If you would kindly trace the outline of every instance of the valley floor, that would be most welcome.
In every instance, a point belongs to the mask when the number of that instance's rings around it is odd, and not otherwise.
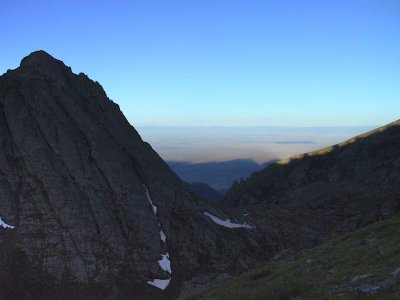
[[[303,254],[292,255],[288,253],[283,253],[267,266],[252,270],[238,277],[217,286],[210,286],[196,292],[186,298],[191,300],[200,299],[297,299],[393,299],[400,299],[400,215],[390,219],[374,223],[367,227],[340,237],[333,237],[330,241]]]

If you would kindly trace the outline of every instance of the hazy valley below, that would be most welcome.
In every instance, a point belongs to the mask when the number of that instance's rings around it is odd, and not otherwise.
[[[248,177],[252,173],[262,169],[267,166],[270,162],[260,164],[251,159],[237,159],[235,160],[217,162],[209,162],[197,163],[174,161],[167,161],[167,163],[176,174],[182,179],[190,183],[202,183],[206,184],[222,194],[226,192],[235,180]]]
[[[377,127],[374,126],[301,127],[190,127],[147,126],[138,128],[138,132],[145,141],[149,142],[158,153],[181,179],[189,183],[201,183],[207,185],[222,195],[228,190],[235,181],[246,178],[251,174],[264,168],[274,161],[294,155],[317,150],[342,141]],[[203,189],[197,190],[201,194]]]

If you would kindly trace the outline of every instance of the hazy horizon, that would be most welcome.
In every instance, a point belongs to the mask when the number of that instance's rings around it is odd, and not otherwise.
[[[348,126],[326,127],[228,127],[221,126],[207,127],[136,126],[136,129],[144,140],[149,143],[165,161],[181,161],[194,163],[219,162],[240,159],[252,159],[258,163],[262,163],[272,160],[284,158],[292,155],[317,150],[338,143],[373,129],[379,126]]]

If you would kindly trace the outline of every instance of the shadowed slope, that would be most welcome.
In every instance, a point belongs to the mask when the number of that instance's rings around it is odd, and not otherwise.
[[[317,244],[331,233],[351,230],[393,214],[399,208],[400,198],[400,120],[386,126],[354,138],[346,142],[314,152],[295,156],[271,165],[266,169],[253,174],[247,179],[231,188],[222,202],[227,205],[251,212],[249,220],[257,224],[268,238],[274,240],[277,248],[300,248]]]
[[[185,299],[205,299],[209,300],[218,299],[271,299],[365,299],[398,299],[400,279],[400,236],[398,232],[400,224],[400,217],[396,217],[373,224],[363,229],[334,239],[306,253],[294,255],[289,253],[284,253],[274,261],[265,267],[252,270],[223,284],[205,289],[189,296]]]
[[[258,249],[252,232],[225,230],[203,215],[206,210],[222,217],[226,215],[198,197],[179,179],[127,121],[116,104],[108,99],[102,87],[83,74],[73,74],[70,68],[43,51],[37,51],[22,60],[20,67],[0,76],[0,216],[4,222],[16,228],[0,231],[0,299],[12,294],[15,299],[29,299],[98,298],[123,299],[157,297],[168,298],[178,293],[182,282],[205,272],[215,272],[230,267],[234,270],[245,269],[265,253]],[[145,283],[158,279],[171,281],[165,291]],[[240,257],[241,263],[234,265],[228,259],[232,256]],[[171,264],[171,273],[165,266],[167,254]]]

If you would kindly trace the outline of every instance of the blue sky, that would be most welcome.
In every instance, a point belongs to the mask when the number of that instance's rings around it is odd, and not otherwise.
[[[92,0],[46,1],[1,0],[0,11],[0,72],[17,67],[22,57],[35,50],[43,49],[72,67],[75,72],[83,72],[101,83],[110,97],[119,104],[132,125],[215,126],[297,126],[382,125],[399,118],[400,102],[400,0],[322,0],[318,1],[286,0],[222,0],[96,1]]]

